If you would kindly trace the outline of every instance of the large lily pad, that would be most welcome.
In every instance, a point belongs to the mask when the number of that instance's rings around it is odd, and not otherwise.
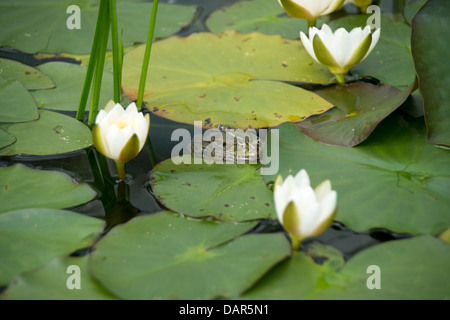
[[[15,137],[12,136],[4,130],[0,129],[0,149],[8,146],[12,144],[16,141]]]
[[[328,144],[337,145],[348,146],[352,147],[364,141],[372,132],[379,123],[402,104],[408,97],[412,89],[413,85],[408,88],[401,91],[391,86],[387,85],[378,86],[367,83],[356,83],[350,85],[334,87],[315,91],[315,92],[336,105],[337,107],[324,114],[297,123],[303,133],[314,139]]]
[[[327,265],[321,266],[316,264],[303,253],[295,253],[292,258],[285,261],[272,270],[248,292],[241,297],[245,299],[334,299],[342,300],[389,299],[393,300],[402,299],[415,300],[432,299],[448,299],[450,295],[450,277],[448,273],[450,266],[450,246],[439,240],[429,236],[388,242],[372,247],[361,252],[352,258],[339,270],[332,270]],[[367,273],[368,266],[377,265],[380,269],[380,289],[368,289],[366,282],[372,273]]]
[[[238,237],[254,226],[254,223],[233,224],[191,220],[163,212],[152,215],[138,217],[111,230],[103,239],[98,242],[90,260],[90,268],[93,275],[105,287],[116,295],[126,299],[207,299],[236,296],[250,286],[274,265],[290,254],[290,247],[283,234],[254,234]]]
[[[2,106],[0,109],[0,122],[23,122],[35,120],[39,118],[39,114],[37,106],[32,96],[22,84],[15,80],[4,80],[0,77],[0,101],[2,101]]]
[[[405,6],[404,9],[404,16],[406,21],[410,24],[411,24],[414,17],[421,8],[427,1],[428,0],[406,0]]]
[[[57,113],[49,111],[40,110],[40,120],[23,123],[0,125],[0,128],[6,131],[17,139],[15,143],[0,150],[0,155],[14,155],[18,154],[41,155],[58,154],[65,153],[85,148],[92,145],[92,134],[88,127],[73,118]]]
[[[151,173],[151,183],[154,194],[164,205],[172,210],[191,216],[199,217],[204,216],[211,216],[224,221],[240,221],[270,218],[276,218],[272,192],[267,188],[256,165],[242,164],[184,164],[176,165],[171,158],[156,165]]]
[[[336,219],[355,231],[365,231],[372,228],[384,228],[400,233],[422,234],[426,233],[434,235],[450,227],[450,214],[448,209],[450,205],[450,151],[435,147],[427,143],[425,136],[425,127],[422,119],[408,119],[394,113],[381,123],[364,143],[352,148],[326,145],[304,136],[294,124],[285,124],[279,127],[280,145],[280,175],[286,176],[305,168],[311,176],[313,186],[329,178],[338,195],[338,209]],[[264,176],[268,180],[274,180],[276,176]]]
[[[424,103],[425,116],[427,124],[429,141],[434,144],[440,144],[450,146],[450,94],[449,90],[450,84],[450,69],[447,63],[440,63],[441,59],[450,51],[450,45],[447,40],[450,35],[450,23],[448,19],[448,2],[439,0],[430,0],[422,8],[415,17],[412,24],[413,29],[412,40],[412,45],[414,60],[420,84],[420,91],[422,95]]]
[[[20,164],[0,168],[0,203],[0,213],[15,210],[29,208],[49,208],[60,209],[75,206],[90,201],[96,196],[96,192],[87,185],[74,182],[72,178],[66,174],[61,172],[42,170],[35,170]]]
[[[206,23],[207,27],[214,33],[220,33],[229,30],[235,30],[243,33],[260,32],[266,34],[278,34],[286,38],[293,39],[299,39],[299,31],[307,32],[308,28],[308,24],[306,20],[292,18],[287,15],[282,7],[277,1],[269,0],[258,0],[256,1],[242,1],[227,7],[222,8],[212,13],[209,17]]]
[[[314,114],[319,114],[331,108],[331,104],[313,93],[279,81],[318,83],[330,82],[331,74],[312,59],[298,41],[290,41],[278,36],[270,36],[257,33],[244,35],[232,31],[218,35],[203,33],[193,34],[186,38],[174,37],[155,43],[152,50],[152,55],[144,99],[150,111],[160,116],[180,122],[192,124],[196,121],[202,120],[205,127],[212,127],[219,124],[243,128],[273,126],[288,121],[297,121]],[[124,55],[123,88],[125,94],[132,100],[136,100],[139,83],[139,76],[145,47],[141,46]]]
[[[2,58],[0,61],[0,78],[7,80],[16,80],[23,84],[28,90],[32,90],[47,89],[55,87],[55,85],[51,78],[41,72],[35,68],[28,66],[17,61]]]
[[[0,261],[0,285],[7,285],[14,276],[22,272],[29,271],[42,266],[54,258],[71,253],[78,249],[89,247],[101,232],[104,225],[104,221],[68,211],[49,209],[24,209],[0,214]]]
[[[86,74],[87,68],[74,64],[62,62],[49,62],[39,66],[38,69],[44,73],[52,77],[56,84],[56,88],[49,90],[43,90],[33,91],[32,93],[39,107],[52,110],[73,111],[77,111]],[[99,109],[102,109],[113,96],[113,78],[112,73],[104,72],[102,78],[102,84],[99,105]],[[89,110],[90,102],[90,98],[88,98],[87,110]]]
[[[80,9],[80,29],[68,29],[67,21],[72,14],[66,13],[67,8],[75,2],[67,0],[61,1],[5,0],[0,3],[0,29],[3,30],[0,36],[0,46],[10,46],[28,53],[47,52],[55,53],[64,52],[83,54],[90,53],[98,13],[99,1],[93,0],[86,0],[75,3]],[[147,38],[148,23],[153,3],[137,0],[117,1],[118,25],[124,25],[123,38],[124,46],[128,46],[136,42],[145,42]],[[155,37],[166,37],[176,32],[191,21],[197,7],[161,3],[159,6]]]
[[[69,257],[55,258],[43,267],[32,271],[23,273],[15,277],[5,292],[0,295],[0,299],[5,300],[107,300],[116,299],[93,279],[90,275],[88,267],[88,256],[82,257]],[[68,279],[72,274],[66,272],[70,266],[76,266],[80,268],[80,289],[68,289],[67,284]]]

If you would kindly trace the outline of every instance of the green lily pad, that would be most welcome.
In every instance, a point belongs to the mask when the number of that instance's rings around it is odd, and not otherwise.
[[[402,299],[409,300],[448,299],[450,295],[450,277],[448,273],[450,266],[450,246],[439,240],[429,236],[420,236],[422,237],[387,242],[364,250],[352,258],[339,270],[333,270],[327,265],[322,266],[316,264],[302,252],[293,254],[292,258],[283,262],[273,269],[265,276],[250,290],[243,295],[242,299],[282,299],[286,300],[311,299],[317,299],[326,300],[330,299],[347,300],[386,299],[393,300]],[[367,273],[368,266],[377,265],[380,269],[380,289],[368,289],[366,282],[373,272]]]
[[[412,21],[414,17],[421,8],[427,1],[428,0],[406,0],[406,3],[404,9],[404,16],[406,21],[411,25]]]
[[[104,224],[101,220],[68,211],[49,209],[24,209],[0,214],[0,259],[2,263],[0,267],[0,285],[6,285],[19,273],[32,270],[42,266],[58,256],[67,255],[77,250],[91,246],[103,228]]]
[[[312,185],[316,185],[329,178],[338,195],[338,207],[336,219],[355,231],[364,231],[374,228],[385,228],[398,233],[427,234],[438,234],[450,226],[450,214],[448,209],[450,205],[450,151],[427,144],[425,137],[425,127],[422,119],[407,119],[395,113],[381,123],[365,142],[353,148],[326,145],[308,138],[293,124],[285,124],[279,127],[279,136],[280,174],[284,177],[290,174],[294,174],[303,168],[307,170],[312,180]],[[275,180],[276,176],[264,176],[268,181]]]
[[[244,1],[236,3],[228,7],[222,8],[212,13],[206,22],[207,27],[214,33],[220,33],[229,30],[235,30],[243,33],[260,32],[266,34],[278,34],[289,39],[299,39],[299,31],[308,32],[308,24],[306,20],[292,18],[287,15],[282,7],[277,1],[269,0],[259,0],[257,1]]]
[[[35,68],[26,65],[16,61],[2,58],[0,60],[0,78],[7,80],[17,80],[22,84],[29,90],[36,90],[54,88],[55,85],[51,78],[41,72]]]
[[[424,103],[425,116],[428,130],[428,138],[431,143],[450,146],[450,94],[448,89],[450,85],[450,69],[447,64],[438,62],[450,51],[450,46],[447,40],[450,35],[450,23],[448,19],[448,2],[436,0],[427,2],[422,8],[415,17],[412,24],[413,31],[412,36],[412,46],[415,65],[419,79],[420,89]]]
[[[4,130],[0,129],[0,149],[8,146],[14,143],[15,143],[16,139]]]
[[[304,298],[314,290],[320,277],[323,276],[322,267],[314,263],[312,259],[303,253],[294,252],[291,258],[279,264],[274,268],[248,291],[242,295],[242,299],[249,300],[296,300]]]
[[[64,173],[55,171],[39,170],[35,170],[21,164],[14,165],[0,168],[0,203],[0,213],[14,210],[30,208],[46,208],[61,209],[79,205],[91,200],[96,196],[96,192],[87,185],[74,182],[72,178]]]
[[[56,88],[49,90],[39,90],[32,93],[39,107],[52,110],[73,111],[77,111],[85,78],[87,68],[74,64],[62,62],[49,62],[39,66],[38,69],[44,73],[52,77],[56,84]],[[102,89],[100,94],[99,109],[102,109],[113,96],[113,74],[104,71],[102,78]],[[89,110],[90,102],[90,98],[88,98],[88,104],[85,110]]]
[[[151,174],[151,184],[153,192],[160,202],[170,209],[193,217],[212,216],[223,221],[242,221],[259,219],[276,218],[272,192],[267,188],[256,165],[242,164],[183,164],[179,165],[175,164],[172,159],[168,159],[155,166]]]
[[[75,2],[67,0],[61,1],[5,0],[0,3],[0,27],[3,31],[0,36],[0,46],[10,46],[28,53],[46,52],[53,53],[66,52],[80,54],[90,54],[98,13],[99,1],[91,0],[80,1],[75,4],[80,8],[80,29],[68,29],[67,22],[72,15],[71,13],[66,13],[67,8]],[[153,3],[136,0],[132,1],[117,1],[118,26],[123,25],[123,46],[129,46],[136,42],[145,42],[147,38],[148,25]],[[158,9],[158,17],[154,36],[161,38],[166,37],[178,31],[190,22],[196,10],[196,6],[189,6],[160,3]]]
[[[83,149],[92,145],[92,136],[91,132],[87,126],[75,119],[61,114],[49,111],[40,110],[40,120],[23,123],[0,125],[0,128],[6,131],[18,140],[10,146],[0,149],[0,155],[14,155],[18,154],[41,155],[60,154]]]
[[[203,119],[204,127],[213,127],[219,124],[238,128],[274,126],[287,121],[297,121],[314,114],[319,114],[331,108],[331,104],[309,91],[281,82],[285,81],[315,83],[329,82],[331,75],[323,67],[315,63],[298,41],[290,41],[278,36],[270,36],[257,33],[244,35],[232,31],[218,35],[207,33],[197,33],[185,38],[175,37],[154,43],[144,98],[149,110],[158,115],[179,122],[192,124]],[[145,47],[141,46],[124,55],[123,90],[130,100],[136,100],[139,83],[139,76]]]
[[[249,287],[278,262],[290,255],[290,247],[283,234],[254,234],[238,237],[253,227],[254,223],[231,224],[189,219],[163,212],[152,215],[138,217],[113,229],[96,245],[95,250],[91,255],[90,268],[93,275],[106,288],[117,296],[127,299],[207,299],[236,296]]]
[[[39,114],[37,106],[32,96],[22,84],[15,80],[4,80],[0,77],[0,101],[2,101],[2,106],[0,109],[0,122],[23,122],[35,120],[39,118]]]
[[[117,299],[99,285],[97,281],[90,276],[88,265],[88,256],[82,257],[69,257],[55,258],[43,267],[32,271],[23,273],[15,277],[15,278],[4,292],[0,296],[0,300],[110,300]],[[69,268],[71,266],[76,266],[80,268],[80,289],[68,289],[67,284],[68,278],[73,274]]]
[[[398,299],[409,300],[435,300],[439,299],[448,300],[450,296],[450,276],[448,272],[450,265],[450,245],[430,236],[422,236],[416,238],[386,242],[363,251],[348,261],[344,267],[337,273],[335,279],[330,277],[329,282],[333,282],[328,289],[318,290],[307,298],[314,299],[358,299],[369,300],[381,299],[394,300]],[[380,271],[380,289],[368,289],[366,283],[374,271],[367,273],[368,267],[373,265],[378,266]]]
[[[382,15],[381,24],[381,36],[376,46],[365,60],[351,69],[350,72],[354,75],[361,77],[371,76],[381,81],[382,83],[391,85],[401,90],[406,89],[415,80],[415,71],[410,48],[410,40],[411,28],[405,23],[401,21],[397,22],[393,22]],[[334,31],[339,27],[343,27],[349,30],[356,27],[365,27],[368,15],[357,15],[355,16],[348,16],[329,22],[330,26]]]
[[[401,91],[391,86],[387,85],[378,86],[367,83],[357,83],[349,85],[335,87],[314,91],[327,100],[335,104],[337,107],[324,114],[297,123],[302,132],[314,139],[329,144],[347,146],[353,147],[366,139],[380,122],[401,105],[408,97],[413,86]]]

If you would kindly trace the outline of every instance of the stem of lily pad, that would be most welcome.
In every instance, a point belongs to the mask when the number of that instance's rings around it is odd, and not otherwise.
[[[151,51],[154,34],[158,4],[159,0],[154,0],[152,10],[149,28],[148,33],[146,46],[143,63],[140,78],[139,87],[138,91],[136,104],[138,108],[142,108],[143,98],[144,93],[145,89],[145,85],[148,69]]]
[[[340,86],[341,84],[341,86],[346,84],[345,75],[343,74],[336,74],[335,76],[337,81]]]
[[[116,161],[116,165],[118,177],[120,180],[124,180],[126,179],[125,164],[125,163],[120,161]]]

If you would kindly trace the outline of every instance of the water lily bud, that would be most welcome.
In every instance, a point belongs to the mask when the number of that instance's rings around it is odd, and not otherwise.
[[[290,16],[297,18],[305,19],[309,21],[311,26],[319,16],[326,15],[331,13],[341,8],[345,0],[278,0],[281,5]]]
[[[143,115],[142,112],[138,112],[137,108],[134,102],[129,105],[126,110],[122,107],[119,103],[115,104],[110,101],[105,108],[98,113],[93,131],[93,139],[96,149],[105,156],[116,161],[123,164],[136,157],[143,147],[148,136],[150,121],[149,114]]]
[[[289,175],[284,182],[281,176],[277,177],[274,187],[274,200],[278,219],[290,236],[292,240],[292,245],[294,249],[298,249],[302,240],[308,237],[316,236],[324,232],[330,225],[334,218],[336,212],[337,192],[331,189],[331,184],[329,180],[324,181],[314,189],[310,186],[309,176],[305,170],[300,170],[295,177]]]
[[[309,29],[309,39],[302,31],[300,34],[301,40],[308,53],[318,62],[326,66],[336,77],[337,81],[341,84],[345,84],[345,75],[350,69],[350,68],[364,60],[370,53],[378,42],[380,35],[380,29],[377,29],[372,35],[370,26],[367,26],[363,29],[359,27],[351,30],[351,32],[347,32],[344,28],[340,28],[333,33],[329,26],[324,24],[321,30],[314,27]]]

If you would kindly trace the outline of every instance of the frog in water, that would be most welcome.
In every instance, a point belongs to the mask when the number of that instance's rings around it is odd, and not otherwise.
[[[191,142],[191,154],[198,158],[202,158],[210,160],[218,160],[215,156],[215,150],[222,150],[222,155],[221,160],[229,162],[245,162],[256,163],[259,159],[259,154],[261,145],[256,131],[250,129],[245,131],[241,129],[235,129],[222,125],[216,126],[216,128],[208,130],[210,134],[201,135],[201,137],[194,136]],[[199,147],[195,148],[195,142],[201,141],[201,148]]]

